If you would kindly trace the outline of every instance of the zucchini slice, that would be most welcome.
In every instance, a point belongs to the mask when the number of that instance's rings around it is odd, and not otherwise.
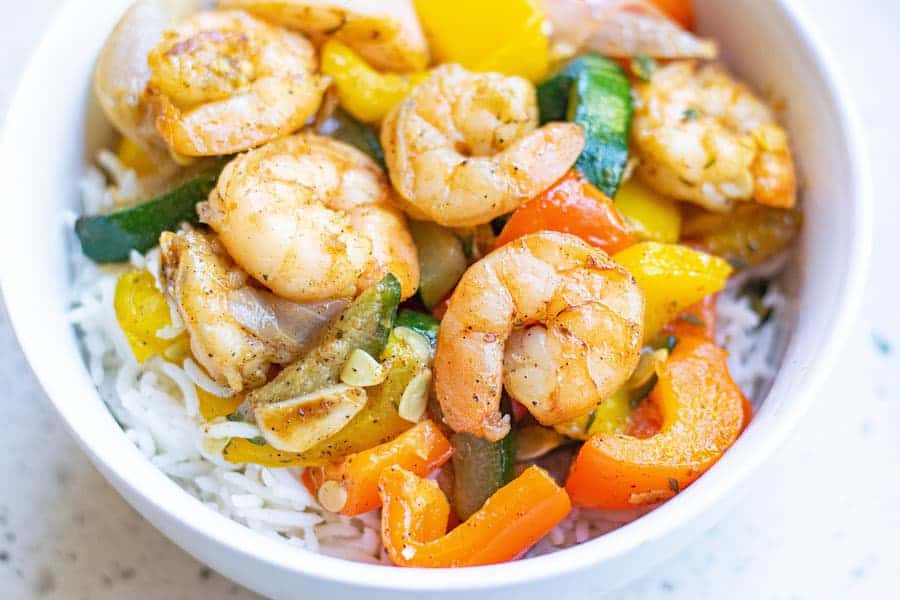
[[[120,262],[128,260],[131,249],[143,253],[156,246],[163,231],[174,230],[182,223],[198,224],[199,220],[196,210],[196,204],[206,199],[214,187],[226,161],[220,161],[216,166],[187,181],[175,189],[135,206],[106,214],[81,216],[75,223],[75,231],[85,255],[92,260],[99,263]]]
[[[464,520],[480,509],[486,500],[502,487],[511,481],[514,476],[516,449],[514,428],[504,438],[496,442],[492,442],[468,433],[455,433],[451,440],[454,451],[452,458],[454,477],[453,504],[460,519]]]
[[[437,338],[440,322],[432,316],[409,309],[401,309],[395,323],[395,327],[406,327],[413,330],[427,338],[433,349]]]
[[[585,135],[585,146],[575,166],[588,180],[610,198],[614,198],[625,169],[628,157],[628,145],[633,113],[631,90],[627,76],[620,66],[613,61],[596,54],[586,54],[570,62],[560,71],[537,87],[541,123],[565,120],[575,122],[581,126]]]

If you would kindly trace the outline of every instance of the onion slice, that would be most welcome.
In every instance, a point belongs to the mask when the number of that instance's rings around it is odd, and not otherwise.
[[[349,303],[348,299],[338,299],[309,303],[298,303],[283,299],[265,290],[253,287],[246,286],[231,293],[229,299],[229,308],[233,316],[240,324],[266,344],[278,349],[288,356],[284,363],[301,353],[317,332],[330,322],[346,308]]]

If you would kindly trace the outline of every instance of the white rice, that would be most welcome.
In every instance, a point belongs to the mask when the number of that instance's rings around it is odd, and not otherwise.
[[[116,320],[113,303],[116,280],[126,267],[98,267],[75,251],[70,318],[82,338],[86,364],[92,378],[128,438],[154,464],[205,505],[258,532],[298,547],[351,560],[373,563],[389,563],[380,541],[378,510],[352,519],[323,510],[298,479],[302,469],[236,465],[226,462],[219,453],[225,437],[256,437],[260,431],[252,424],[220,420],[207,424],[199,413],[196,387],[225,398],[233,392],[211,380],[190,358],[182,366],[154,357],[138,365]],[[786,309],[786,300],[776,285],[771,285],[763,301],[774,313],[764,325],[746,297],[740,297],[738,282],[720,295],[718,306],[718,340],[730,351],[729,366],[735,380],[750,398],[757,401],[776,371],[775,342],[779,317]],[[531,555],[547,553],[597,537],[636,518],[653,508],[610,512],[576,509],[532,549]],[[114,182],[109,187],[101,171],[91,168],[81,184],[86,213],[103,210],[138,192],[137,179],[110,153],[104,153],[99,161]],[[130,262],[133,268],[146,268],[158,279],[158,249],[145,256],[133,252]],[[173,309],[173,326],[158,333],[165,338],[176,337],[184,328]]]

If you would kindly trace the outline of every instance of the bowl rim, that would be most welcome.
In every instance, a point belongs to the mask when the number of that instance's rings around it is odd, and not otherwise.
[[[477,590],[527,583],[568,574],[624,555],[641,545],[666,536],[683,523],[693,521],[750,476],[777,449],[806,412],[844,344],[861,305],[872,242],[871,203],[867,156],[858,117],[839,68],[805,15],[789,0],[769,0],[769,5],[792,30],[805,47],[830,98],[849,160],[848,172],[852,178],[852,224],[846,285],[837,301],[833,326],[818,350],[810,353],[807,379],[802,390],[765,432],[749,427],[722,461],[686,490],[657,509],[622,528],[572,548],[522,561],[463,569],[404,569],[353,562],[298,548],[286,553],[284,543],[263,536],[212,510],[204,507],[140,454],[109,414],[107,426],[115,427],[128,447],[112,453],[90,431],[93,422],[81,417],[79,412],[66,405],[64,390],[54,383],[52,366],[41,361],[41,344],[28,332],[28,297],[20,292],[10,265],[9,250],[0,261],[0,283],[13,329],[35,375],[76,441],[117,489],[120,485],[208,543],[225,546],[234,553],[312,578],[373,589],[419,592]],[[66,16],[76,14],[78,0],[66,0],[59,9],[24,70],[6,116],[0,156],[11,156],[14,140],[11,124],[29,100],[21,92],[41,53],[48,53],[48,41],[63,29]]]

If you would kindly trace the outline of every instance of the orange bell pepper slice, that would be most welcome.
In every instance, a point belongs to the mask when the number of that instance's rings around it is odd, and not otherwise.
[[[658,404],[652,396],[649,396],[640,403],[630,414],[628,418],[628,426],[626,432],[628,435],[638,438],[649,438],[659,433],[662,425],[662,415]]]
[[[652,3],[674,20],[686,30],[692,30],[694,25],[694,11],[693,0],[651,0]]]
[[[485,565],[512,560],[525,552],[565,518],[571,508],[569,497],[542,468],[531,466],[515,479],[495,492],[478,511],[450,532],[445,534],[451,506],[435,481],[422,479],[399,467],[393,467],[382,474],[380,492],[383,504],[382,519],[382,541],[393,562],[399,566],[440,568]]]
[[[677,339],[684,337],[701,337],[711,342],[715,342],[717,315],[716,310],[717,294],[712,294],[707,296],[702,300],[684,311],[665,326],[661,332],[665,335],[672,335]],[[747,398],[743,396],[743,401],[745,417],[744,428],[748,425],[752,417],[752,406]],[[649,409],[647,414],[653,414],[653,410]],[[637,419],[633,419],[634,423],[638,423]],[[647,431],[646,427],[642,430]]]
[[[706,296],[700,301],[686,309],[662,328],[661,335],[671,335],[677,338],[684,337],[698,337],[713,341],[715,337],[716,318],[716,304],[717,294],[711,294]]]
[[[717,294],[711,294],[684,311],[677,317],[665,325],[662,330],[662,335],[671,335],[678,339],[684,337],[698,337],[714,342],[717,316],[716,311]],[[627,433],[632,436],[643,438],[650,437],[659,432],[662,422],[662,418],[659,406],[653,397],[649,397],[633,410],[629,418],[629,427]],[[752,417],[752,406],[748,399],[744,397],[745,428]]]
[[[396,464],[420,476],[426,476],[451,458],[453,449],[449,441],[434,422],[426,419],[390,441],[360,452],[346,456],[341,462],[305,469],[302,480],[313,496],[319,497],[319,492],[327,481],[334,491],[335,484],[343,491],[337,491],[337,496],[342,499],[346,493],[346,499],[337,512],[346,516],[355,516],[378,508],[381,504],[378,492],[378,481],[383,471]]]
[[[527,234],[543,230],[549,230],[573,234],[611,254],[632,245],[635,241],[627,226],[624,218],[613,202],[575,170],[570,170],[566,175],[538,196],[528,201],[514,212],[496,241],[496,248]]]
[[[694,337],[701,338],[711,341],[715,340],[716,312],[716,302],[717,294],[710,294],[702,300],[686,309],[678,316],[663,327],[660,335],[669,336],[674,336],[677,340],[683,337]],[[662,424],[662,417],[659,405],[655,402],[653,397],[648,397],[635,408],[629,416],[628,435],[640,438],[646,438],[658,434]]]
[[[571,468],[566,487],[575,505],[603,509],[623,509],[667,499],[691,483],[714,464],[738,437],[746,422],[746,399],[727,371],[727,353],[709,340],[701,337],[680,337],[668,360],[660,369],[658,382],[647,402],[655,402],[662,418],[659,433],[645,439],[623,434],[598,434],[583,445]]]

